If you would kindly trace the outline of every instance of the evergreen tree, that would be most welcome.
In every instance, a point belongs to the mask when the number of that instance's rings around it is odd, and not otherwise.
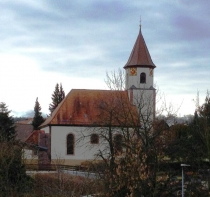
[[[210,161],[210,98],[209,91],[207,91],[207,93],[205,101],[201,106],[199,106],[197,110],[198,110],[195,115],[194,122],[195,132],[196,130],[197,134],[201,141],[203,146],[203,151],[205,154],[206,158]]]
[[[41,107],[38,101],[38,96],[35,103],[34,112],[34,117],[32,123],[34,130],[38,129],[39,126],[44,122],[44,118],[42,117],[41,108]]]
[[[59,93],[59,104],[65,97],[65,93],[63,89],[62,84],[60,84]]]
[[[16,135],[15,127],[13,118],[10,116],[10,112],[12,112],[8,110],[6,104],[2,102],[0,104],[0,142],[9,141],[15,140],[14,139]]]
[[[16,194],[15,196],[23,196],[23,193],[32,188],[33,184],[33,179],[29,176],[26,173],[25,165],[23,164],[22,157],[22,144],[17,141],[11,141],[7,142],[1,142],[0,145],[0,170],[0,191],[1,197],[14,196],[14,194]]]
[[[55,87],[55,89],[53,93],[51,98],[52,100],[52,102],[49,106],[50,113],[52,114],[52,113],[59,104],[65,97],[65,93],[63,89],[62,84],[60,84],[60,87],[58,83],[57,83]]]
[[[0,196],[4,197],[9,196],[13,196],[14,193],[20,192],[21,194],[32,186],[32,179],[28,176],[26,174],[25,167],[22,161],[22,145],[19,141],[15,140],[16,132],[13,117],[9,115],[11,111],[9,111],[5,103],[1,102],[0,105],[0,161]]]

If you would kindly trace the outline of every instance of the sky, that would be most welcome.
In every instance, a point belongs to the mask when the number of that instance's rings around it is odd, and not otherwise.
[[[75,1],[65,0],[38,0],[34,1],[24,0],[0,0],[0,41],[0,102],[5,102],[13,116],[33,116],[35,101],[37,97],[42,108],[43,115],[49,114],[49,106],[56,83],[61,83],[66,93],[73,89],[107,89],[105,82],[106,72],[110,73],[121,68],[126,64],[139,32],[140,18],[141,16],[142,33],[153,61],[156,65],[154,76],[156,87],[168,104],[172,104],[175,110],[179,108],[178,115],[181,116],[194,113],[196,96],[199,91],[201,105],[204,101],[205,95],[209,88],[210,60],[210,0],[204,0],[120,0],[79,0]]]

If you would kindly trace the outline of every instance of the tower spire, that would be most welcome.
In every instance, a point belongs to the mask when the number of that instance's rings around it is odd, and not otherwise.
[[[131,53],[129,58],[124,68],[133,67],[145,67],[154,68],[156,67],[152,60],[149,52],[143,37],[141,30],[141,17],[140,19],[140,29],[139,34],[137,38]]]
[[[141,14],[140,17],[140,23],[139,28],[140,26],[140,33],[141,31]]]

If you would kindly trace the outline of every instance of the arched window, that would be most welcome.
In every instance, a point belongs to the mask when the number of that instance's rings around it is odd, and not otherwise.
[[[74,145],[75,141],[74,136],[73,134],[68,134],[67,137],[67,154],[71,154],[70,155],[74,154]]]
[[[118,154],[122,153],[122,135],[118,134],[114,136],[114,147],[116,154]]]
[[[145,73],[141,73],[140,76],[140,83],[146,83],[146,74]]]
[[[96,134],[91,134],[90,139],[91,144],[99,144],[99,136]]]

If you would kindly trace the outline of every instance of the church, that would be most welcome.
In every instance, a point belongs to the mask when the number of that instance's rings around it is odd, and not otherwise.
[[[29,160],[35,158],[38,162],[47,163],[55,163],[62,161],[60,164],[71,165],[80,165],[83,161],[90,160],[94,160],[99,152],[103,152],[106,148],[106,142],[101,137],[104,131],[111,126],[119,129],[123,126],[129,128],[134,124],[136,125],[140,124],[138,118],[139,109],[143,110],[143,115],[151,118],[151,121],[154,117],[155,111],[155,97],[156,91],[153,86],[155,65],[152,60],[142,34],[141,27],[135,43],[128,60],[124,66],[125,72],[125,90],[102,90],[80,89],[72,89],[53,112],[40,127],[40,131],[33,131],[26,141],[29,144],[36,144],[40,150],[41,155],[33,154],[37,157],[32,157],[32,153],[26,158]],[[119,137],[116,132],[115,137]],[[44,162],[43,158],[47,158]]]

